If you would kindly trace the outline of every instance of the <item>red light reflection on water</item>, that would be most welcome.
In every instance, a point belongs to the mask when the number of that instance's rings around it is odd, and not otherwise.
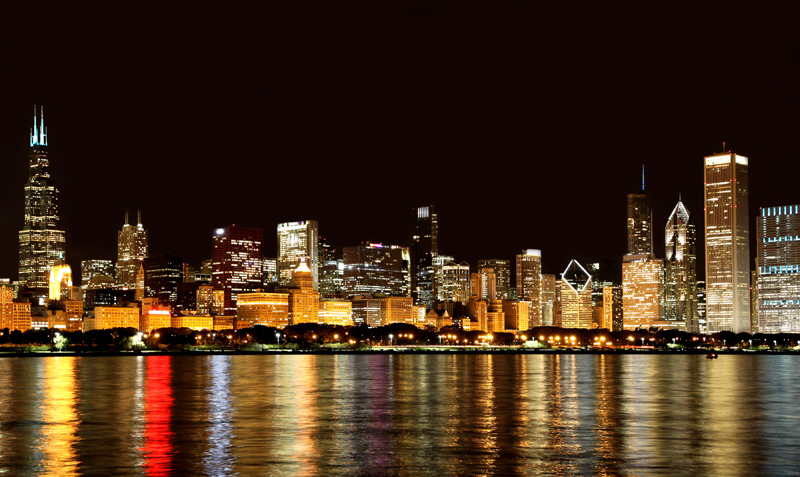
[[[170,475],[173,450],[171,440],[172,433],[170,429],[171,417],[171,410],[173,402],[171,383],[171,357],[150,357],[147,362],[147,376],[145,388],[145,405],[144,414],[145,418],[144,445],[141,450],[145,459],[144,466],[149,476],[155,476]]]

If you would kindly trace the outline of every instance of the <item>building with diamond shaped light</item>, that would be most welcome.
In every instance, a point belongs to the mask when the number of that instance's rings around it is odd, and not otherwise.
[[[592,295],[591,276],[579,262],[572,260],[563,273],[561,279],[560,293],[561,315],[561,328],[567,328],[592,329]]]

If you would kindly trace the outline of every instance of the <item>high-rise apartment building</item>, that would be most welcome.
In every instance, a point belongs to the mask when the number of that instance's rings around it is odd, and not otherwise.
[[[434,210],[433,206],[425,206],[414,209],[414,230],[410,250],[411,294],[415,304],[424,305],[428,311],[433,307],[434,300],[437,296],[436,269],[436,259],[438,255],[438,215]]]
[[[696,230],[691,221],[690,213],[680,200],[670,215],[665,228],[665,242],[666,246],[665,265],[665,302],[664,309],[666,321],[670,322],[669,327],[696,333],[700,331],[697,320],[697,288],[696,265]]]
[[[567,328],[592,329],[591,276],[576,260],[572,260],[568,266],[562,274],[560,291],[561,313],[561,328]]]
[[[516,278],[517,296],[518,300],[530,301],[529,312],[529,322],[534,326],[538,326],[542,324],[541,295],[542,270],[541,267],[541,251],[536,249],[529,249],[524,251],[516,256]]]
[[[731,331],[737,333],[750,331],[749,321],[750,309],[749,297],[750,259],[749,247],[748,168],[748,158],[729,152],[704,157],[705,237],[706,252],[705,275],[707,300],[706,309],[708,332]]]
[[[19,231],[19,280],[21,285],[27,287],[35,298],[43,299],[48,296],[49,288],[50,269],[57,260],[65,260],[65,232],[59,229],[58,188],[51,180],[47,131],[44,125],[44,114],[42,106],[40,118],[34,106],[34,119],[30,139],[29,162],[29,176],[25,186],[25,204],[23,229]]]
[[[405,291],[405,278],[403,272],[402,247],[377,243],[365,242],[360,245],[343,247],[343,273],[342,292],[345,297],[350,296],[379,293],[394,296],[402,296]]]
[[[215,311],[220,314],[235,315],[236,311],[236,301],[239,293],[253,292],[263,287],[262,283],[263,277],[263,248],[263,230],[233,226],[217,229],[213,237],[212,264],[212,284],[215,290],[222,290],[224,294],[223,306],[221,310],[215,306]]]
[[[757,221],[757,295],[758,304],[757,309],[758,329],[759,333],[800,333],[800,206],[796,205],[761,208]]]
[[[495,289],[497,299],[508,300],[511,287],[511,266],[509,260],[494,259],[478,260],[478,270],[488,269],[492,269],[495,276]]]
[[[135,226],[129,224],[127,211],[125,214],[125,223],[122,228],[118,233],[118,258],[116,266],[117,268],[117,284],[120,288],[135,289],[136,285],[136,276],[142,261],[148,257],[148,232],[143,227],[141,221],[141,212],[138,213],[138,222]]]
[[[306,260],[306,264],[312,273],[314,290],[319,290],[319,276],[318,272],[319,264],[319,235],[318,222],[313,220],[283,223],[277,225],[278,251],[277,266],[278,280],[281,285],[290,285],[292,281],[292,275],[299,265],[302,258]]]

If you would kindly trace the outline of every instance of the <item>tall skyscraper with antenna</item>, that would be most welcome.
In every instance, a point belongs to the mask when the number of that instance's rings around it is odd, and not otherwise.
[[[35,298],[46,298],[49,292],[49,271],[57,260],[65,260],[65,232],[59,228],[58,197],[58,189],[55,183],[51,181],[47,131],[44,121],[44,113],[43,106],[39,111],[34,107],[33,125],[30,136],[29,165],[29,176],[24,188],[25,196],[24,224],[19,233],[19,279],[21,284],[29,289]]]
[[[136,225],[129,224],[128,215],[127,210],[125,213],[125,223],[122,228],[118,233],[118,258],[116,266],[117,278],[116,276],[117,285],[122,288],[132,289],[136,289],[136,278],[138,270],[144,259],[148,257],[148,232],[143,227],[141,219],[141,211],[138,212],[138,220]]]

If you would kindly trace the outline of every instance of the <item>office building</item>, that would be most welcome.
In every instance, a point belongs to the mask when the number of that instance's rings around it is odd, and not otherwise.
[[[706,315],[708,332],[713,333],[722,331],[749,332],[750,298],[749,284],[750,274],[748,188],[748,158],[729,152],[704,157],[705,241],[706,261],[705,265],[706,299]]]
[[[416,305],[424,305],[427,311],[431,309],[438,294],[436,279],[436,261],[438,254],[438,215],[434,210],[434,206],[425,206],[414,209],[414,230],[410,249],[411,295]]]
[[[306,220],[308,221],[291,222],[278,224],[277,229],[278,246],[277,271],[279,284],[286,286],[292,284],[292,274],[298,268],[301,259],[306,259],[306,265],[311,271],[313,279],[313,289],[318,291],[319,283],[319,277],[318,273],[319,261],[318,255],[319,251],[319,232],[317,220]]]
[[[411,297],[386,297],[377,299],[380,307],[380,321],[384,326],[392,323],[398,323],[415,324],[412,312],[413,301]]]
[[[441,301],[451,301],[466,304],[470,294],[470,272],[469,265],[465,262],[457,263],[450,261],[442,265],[441,272],[441,279],[438,289],[439,296]]]
[[[603,304],[603,321],[600,327],[612,331],[622,331],[624,327],[623,310],[623,289],[620,284],[615,286],[606,286],[603,290],[604,295]]]
[[[653,259],[643,255],[626,255],[623,262],[623,325],[625,330],[633,330],[641,328],[648,329],[652,327],[669,327],[671,324],[663,320],[664,312],[664,262],[660,259]]]
[[[507,300],[509,297],[511,286],[511,266],[509,260],[492,259],[478,260],[478,270],[492,269],[495,277],[495,291],[496,299]]]
[[[19,280],[21,285],[29,290],[34,298],[42,300],[48,297],[50,272],[51,267],[59,260],[65,261],[65,232],[59,228],[58,188],[51,179],[47,130],[44,124],[43,106],[39,118],[35,107],[30,139],[28,178],[24,188],[24,226],[19,232]]]
[[[541,326],[555,326],[556,300],[556,276],[552,274],[542,274],[541,278]],[[531,325],[535,327],[539,325]]]
[[[768,207],[760,208],[760,214],[757,218],[757,300],[758,332],[767,334],[782,333],[800,333],[800,206],[796,205]]]
[[[541,251],[536,249],[526,249],[523,253],[516,256],[516,277],[517,299],[530,302],[529,311],[529,320],[533,326],[540,326],[542,322],[541,289],[542,282],[541,255]]]
[[[236,315],[236,301],[239,293],[253,292],[263,287],[263,253],[262,249],[263,239],[263,233],[262,229],[244,228],[233,225],[228,227],[217,229],[213,237],[212,264],[212,285],[215,290],[222,290],[224,295],[223,309],[215,308],[217,314]]]
[[[376,243],[365,242],[360,245],[343,247],[343,273],[342,294],[346,297],[379,293],[392,296],[402,296],[405,288],[402,263],[402,254],[401,247]]]
[[[635,193],[628,194],[627,199],[627,254],[631,255],[652,254],[652,214],[650,206],[649,198],[645,190],[644,169],[642,165],[642,189]]]
[[[560,300],[561,328],[567,328],[592,329],[592,298],[591,275],[576,260],[572,260],[563,273],[560,282]]]
[[[319,321],[322,324],[341,326],[352,326],[354,323],[352,309],[352,302],[345,300],[320,300]]]
[[[370,297],[362,296],[364,297],[354,297],[352,300],[352,306],[353,320],[355,325],[365,324],[371,327],[379,327],[383,325],[381,318],[381,304],[377,299],[373,299]]]
[[[93,316],[89,316],[84,319],[84,331],[118,328],[132,328],[139,329],[140,325],[140,309],[136,306],[95,306]]]
[[[262,291],[248,293],[243,293],[239,295],[237,303],[237,318],[241,320],[249,322],[253,325],[260,325],[279,328],[283,328],[289,325],[289,293],[266,293]]]
[[[313,288],[313,277],[312,272],[303,258],[299,264],[292,274],[292,287],[288,289],[289,295],[289,324],[294,325],[302,323],[319,323],[319,292]]]
[[[502,310],[504,314],[505,320],[504,330],[515,331],[526,331],[530,328],[529,324],[530,318],[530,302],[526,301],[502,301]]]
[[[178,285],[183,283],[183,262],[182,258],[169,255],[159,255],[157,256],[145,258],[142,262],[142,267],[144,271],[144,297],[156,297],[162,305],[176,305],[178,301]]]
[[[114,265],[112,260],[83,260],[81,263],[81,286],[84,290],[88,288],[92,278],[96,276],[109,277],[114,277]]]
[[[696,265],[696,233],[694,225],[691,221],[690,213],[680,200],[670,215],[665,228],[665,242],[666,246],[665,265],[665,298],[664,311],[666,321],[670,322],[669,327],[695,333],[699,332],[699,326],[697,322],[697,288]]]
[[[49,279],[49,291],[48,298],[51,300],[68,300],[72,298],[72,272],[70,266],[60,261],[56,261],[51,267]]]
[[[118,233],[118,258],[116,266],[117,270],[117,283],[120,288],[133,289],[136,287],[136,275],[143,260],[148,257],[148,232],[144,228],[141,222],[141,212],[138,213],[138,223],[134,225],[129,224],[127,210],[125,216],[125,223],[122,228]]]

